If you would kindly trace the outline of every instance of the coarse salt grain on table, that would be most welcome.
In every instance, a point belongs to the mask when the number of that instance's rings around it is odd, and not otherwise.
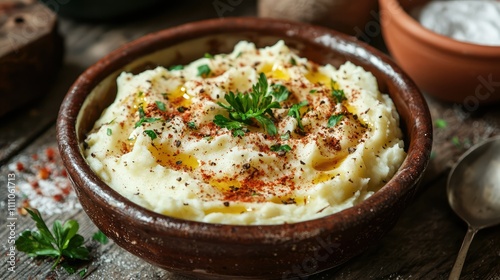
[[[75,209],[82,209],[71,186],[71,183],[67,177],[66,169],[63,167],[57,147],[50,146],[43,146],[30,156],[22,156],[8,166],[9,170],[17,175],[18,182],[17,183],[18,192],[20,195],[18,210],[22,215],[26,214],[24,208],[28,207],[37,209],[43,214],[49,215],[58,214]]]

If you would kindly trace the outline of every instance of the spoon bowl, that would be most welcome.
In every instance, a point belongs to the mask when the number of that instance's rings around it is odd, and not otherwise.
[[[457,163],[452,169],[448,178],[447,189],[447,195],[451,207],[456,213],[460,217],[468,224],[468,230],[449,279],[458,279],[466,257],[467,251],[474,236],[478,230],[500,224],[500,137],[493,137],[471,148],[459,159]]]

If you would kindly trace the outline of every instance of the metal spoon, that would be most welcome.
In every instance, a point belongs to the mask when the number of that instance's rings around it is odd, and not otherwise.
[[[459,279],[460,275],[469,247],[474,236],[480,229],[500,224],[500,137],[494,137],[469,149],[459,160],[452,169],[448,178],[447,191],[448,199],[452,209],[468,224],[468,229],[454,265],[450,274],[449,279]]]

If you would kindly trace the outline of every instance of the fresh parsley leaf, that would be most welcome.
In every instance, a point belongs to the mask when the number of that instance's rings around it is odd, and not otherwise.
[[[214,123],[218,126],[223,128],[227,128],[228,130],[232,130],[232,133],[234,137],[239,136],[244,136],[244,130],[243,132],[244,125],[240,122],[231,120],[219,114],[214,117]]]
[[[313,94],[317,92],[317,89],[312,89],[308,92],[311,94]]]
[[[291,147],[290,146],[285,144],[286,145],[282,145],[278,143],[278,144],[273,145],[270,147],[271,151],[278,152],[283,151],[281,152],[286,152],[291,151]]]
[[[205,53],[204,56],[206,58],[212,59],[215,57],[213,55],[209,53]]]
[[[58,219],[54,223],[51,232],[42,217],[38,211],[25,208],[36,224],[38,231],[33,231],[27,230],[22,233],[15,242],[17,250],[27,253],[31,257],[50,257],[55,259],[52,269],[62,262],[63,256],[65,262],[72,260],[87,260],[89,255],[89,250],[83,246],[84,238],[77,233],[79,229],[79,224],[74,220],[68,220],[63,224]]]
[[[101,231],[100,230],[93,234],[93,236],[92,239],[104,245],[108,243],[109,241],[108,237]]]
[[[268,134],[272,136],[277,134],[277,129],[272,120],[269,118],[265,116],[261,115],[256,115],[255,118],[265,129],[265,130]]]
[[[172,65],[174,66],[170,66],[169,69],[171,71],[176,70],[180,70],[184,69],[184,66],[182,65]]]
[[[342,114],[336,114],[338,115],[333,115],[328,119],[328,123],[327,126],[329,127],[333,127],[337,125],[339,121],[343,118],[344,115]]]
[[[274,97],[277,102],[281,102],[287,100],[290,94],[289,90],[283,85],[279,84],[275,84],[271,86],[271,89],[270,94]]]
[[[111,128],[107,128],[106,134],[109,136],[113,135],[112,134],[112,129]]]
[[[252,86],[252,91],[253,93],[258,95],[259,96],[266,96],[268,91],[268,85],[267,78],[264,73],[260,73],[259,76],[257,83]]]
[[[332,96],[336,99],[337,103],[341,103],[343,101],[347,99],[343,90],[341,89],[336,89],[336,82],[333,80],[331,80],[331,84]]]
[[[235,94],[231,91],[223,97],[230,104],[228,105],[218,102],[218,104],[229,112],[229,119],[225,118],[225,120],[221,118],[221,115],[215,117],[214,121],[218,126],[225,127],[232,130],[236,129],[240,129],[246,125],[252,125],[253,121],[257,121],[265,130],[271,136],[277,134],[277,129],[270,117],[273,117],[271,109],[281,107],[278,101],[273,101],[273,95],[267,94],[268,88],[267,77],[261,72],[257,83],[252,86],[252,92],[244,94],[240,93]],[[230,122],[240,123],[237,125],[233,123],[230,125],[234,128],[228,128],[226,124]]]
[[[289,109],[288,116],[292,116],[293,117],[297,120],[298,124],[298,127],[302,130],[304,129],[302,123],[301,124],[300,108],[304,107],[304,106],[308,105],[308,101],[306,100],[304,100],[300,102],[300,103],[292,105],[293,106]]]
[[[165,112],[166,110],[166,106],[164,102],[159,101],[155,101],[155,103],[157,107],[160,111]]]
[[[206,77],[211,73],[211,69],[210,68],[207,64],[202,64],[204,65],[201,65],[197,67],[198,71],[198,76]]]
[[[157,134],[152,130],[145,130],[144,133],[152,139],[150,140],[153,140],[157,138]]]
[[[233,137],[243,137],[245,135],[245,131],[241,129],[236,129],[235,131],[234,129],[232,133]]]
[[[296,58],[291,57],[290,60],[290,64],[294,66],[298,64],[297,63],[295,59]]]

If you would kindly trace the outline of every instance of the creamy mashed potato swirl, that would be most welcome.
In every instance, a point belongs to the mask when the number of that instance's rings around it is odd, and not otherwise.
[[[138,74],[122,73],[117,80],[118,90],[116,99],[103,113],[86,139],[85,157],[91,167],[108,185],[133,202],[159,213],[178,218],[213,223],[236,224],[270,224],[291,223],[318,218],[350,207],[366,199],[392,177],[406,156],[397,111],[389,96],[379,92],[376,80],[372,74],[349,62],[337,68],[330,65],[321,66],[298,56],[281,41],[272,46],[259,49],[252,43],[242,41],[237,44],[232,53],[203,57],[175,71],[161,67]],[[273,136],[258,122],[251,120],[243,126],[242,135],[214,123],[215,115],[229,116],[225,95],[230,92],[248,94],[258,82],[260,73],[265,74],[270,90],[278,85],[285,87],[290,93],[287,99],[279,102],[281,108],[273,108],[268,116],[278,131]],[[298,114],[288,113],[302,101]]]

